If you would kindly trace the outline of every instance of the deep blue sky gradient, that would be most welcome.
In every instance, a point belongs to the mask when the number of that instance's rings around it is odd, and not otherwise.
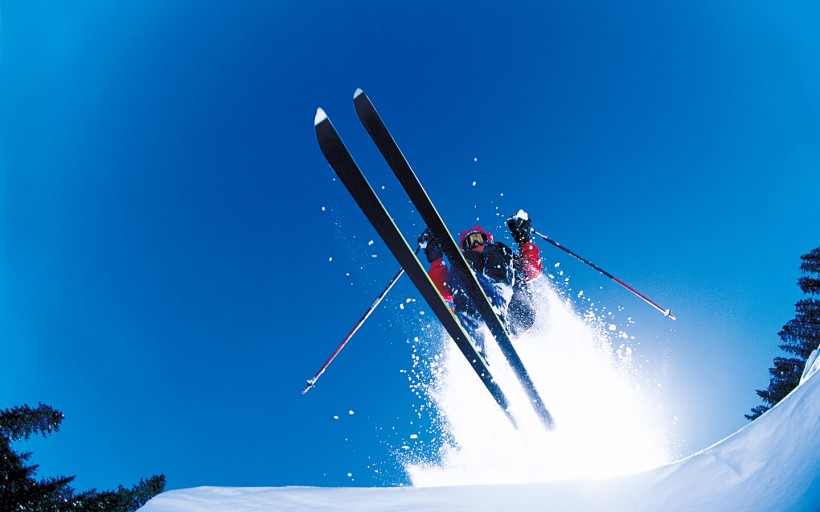
[[[548,266],[558,262],[571,278],[569,296],[582,289],[599,307],[635,318],[636,345],[648,379],[663,382],[666,412],[679,418],[674,430],[685,454],[713,443],[746,423],[742,415],[759,402],[753,389],[765,387],[780,328],[793,314],[800,256],[820,244],[820,32],[820,6],[815,2],[688,2],[684,5],[652,2],[514,3],[505,5],[458,2],[211,1],[61,2],[3,1],[0,19],[0,408],[43,401],[65,412],[64,429],[50,438],[26,443],[43,475],[77,474],[76,487],[109,489],[163,471],[171,488],[205,485],[393,485],[405,481],[393,451],[428,419],[407,384],[412,338],[418,334],[418,303],[400,311],[398,303],[417,295],[403,281],[309,395],[300,396],[301,388],[395,272],[396,264],[374,233],[325,162],[315,141],[312,122],[316,107],[324,107],[406,233],[417,234],[421,226],[354,116],[351,100],[356,86],[369,93],[454,232],[480,221],[500,234],[501,216],[526,208],[539,228],[676,312],[674,324],[560,252],[542,244]]]

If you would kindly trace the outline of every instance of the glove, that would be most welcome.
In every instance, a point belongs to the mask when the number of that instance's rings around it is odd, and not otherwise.
[[[520,209],[517,214],[507,220],[507,224],[516,243],[521,244],[527,243],[531,241],[531,231],[532,233],[531,221],[527,213]]]
[[[418,245],[424,250],[427,261],[431,263],[443,257],[443,253],[440,246],[433,236],[429,228],[428,228],[418,237]]]

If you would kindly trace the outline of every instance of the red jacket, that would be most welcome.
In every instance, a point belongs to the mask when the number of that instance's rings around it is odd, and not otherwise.
[[[449,278],[449,269],[444,262],[443,258],[439,258],[431,263],[430,269],[428,273],[432,281],[446,302],[453,302],[453,293],[447,283],[447,279]]]
[[[527,242],[519,245],[519,254],[516,262],[525,277],[527,283],[531,282],[542,275],[542,271],[543,265],[540,256],[540,249],[531,242]]]

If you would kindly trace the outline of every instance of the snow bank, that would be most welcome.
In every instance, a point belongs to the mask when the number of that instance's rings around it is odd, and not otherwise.
[[[820,379],[809,373],[807,379],[778,405],[733,435],[711,447],[675,463],[640,473],[612,479],[524,484],[414,488],[318,488],[296,487],[268,488],[223,488],[207,487],[170,491],[157,496],[139,510],[145,512],[184,512],[206,510],[215,512],[306,511],[423,511],[472,512],[510,510],[570,510],[578,512],[609,511],[708,511],[815,512],[820,510],[820,392]],[[811,367],[816,371],[819,363],[816,359]]]
[[[820,346],[810,354],[808,358],[802,375],[800,381],[801,384],[813,375],[820,367],[820,362],[818,359],[818,354],[820,354]]]

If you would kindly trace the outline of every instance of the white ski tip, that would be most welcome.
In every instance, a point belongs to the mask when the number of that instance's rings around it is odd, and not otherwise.
[[[327,119],[327,116],[325,112],[322,108],[318,108],[315,117],[314,121],[314,125],[318,125],[319,124]]]
[[[354,94],[354,99],[358,98],[360,95],[364,94],[364,92],[361,88],[357,88]]]

